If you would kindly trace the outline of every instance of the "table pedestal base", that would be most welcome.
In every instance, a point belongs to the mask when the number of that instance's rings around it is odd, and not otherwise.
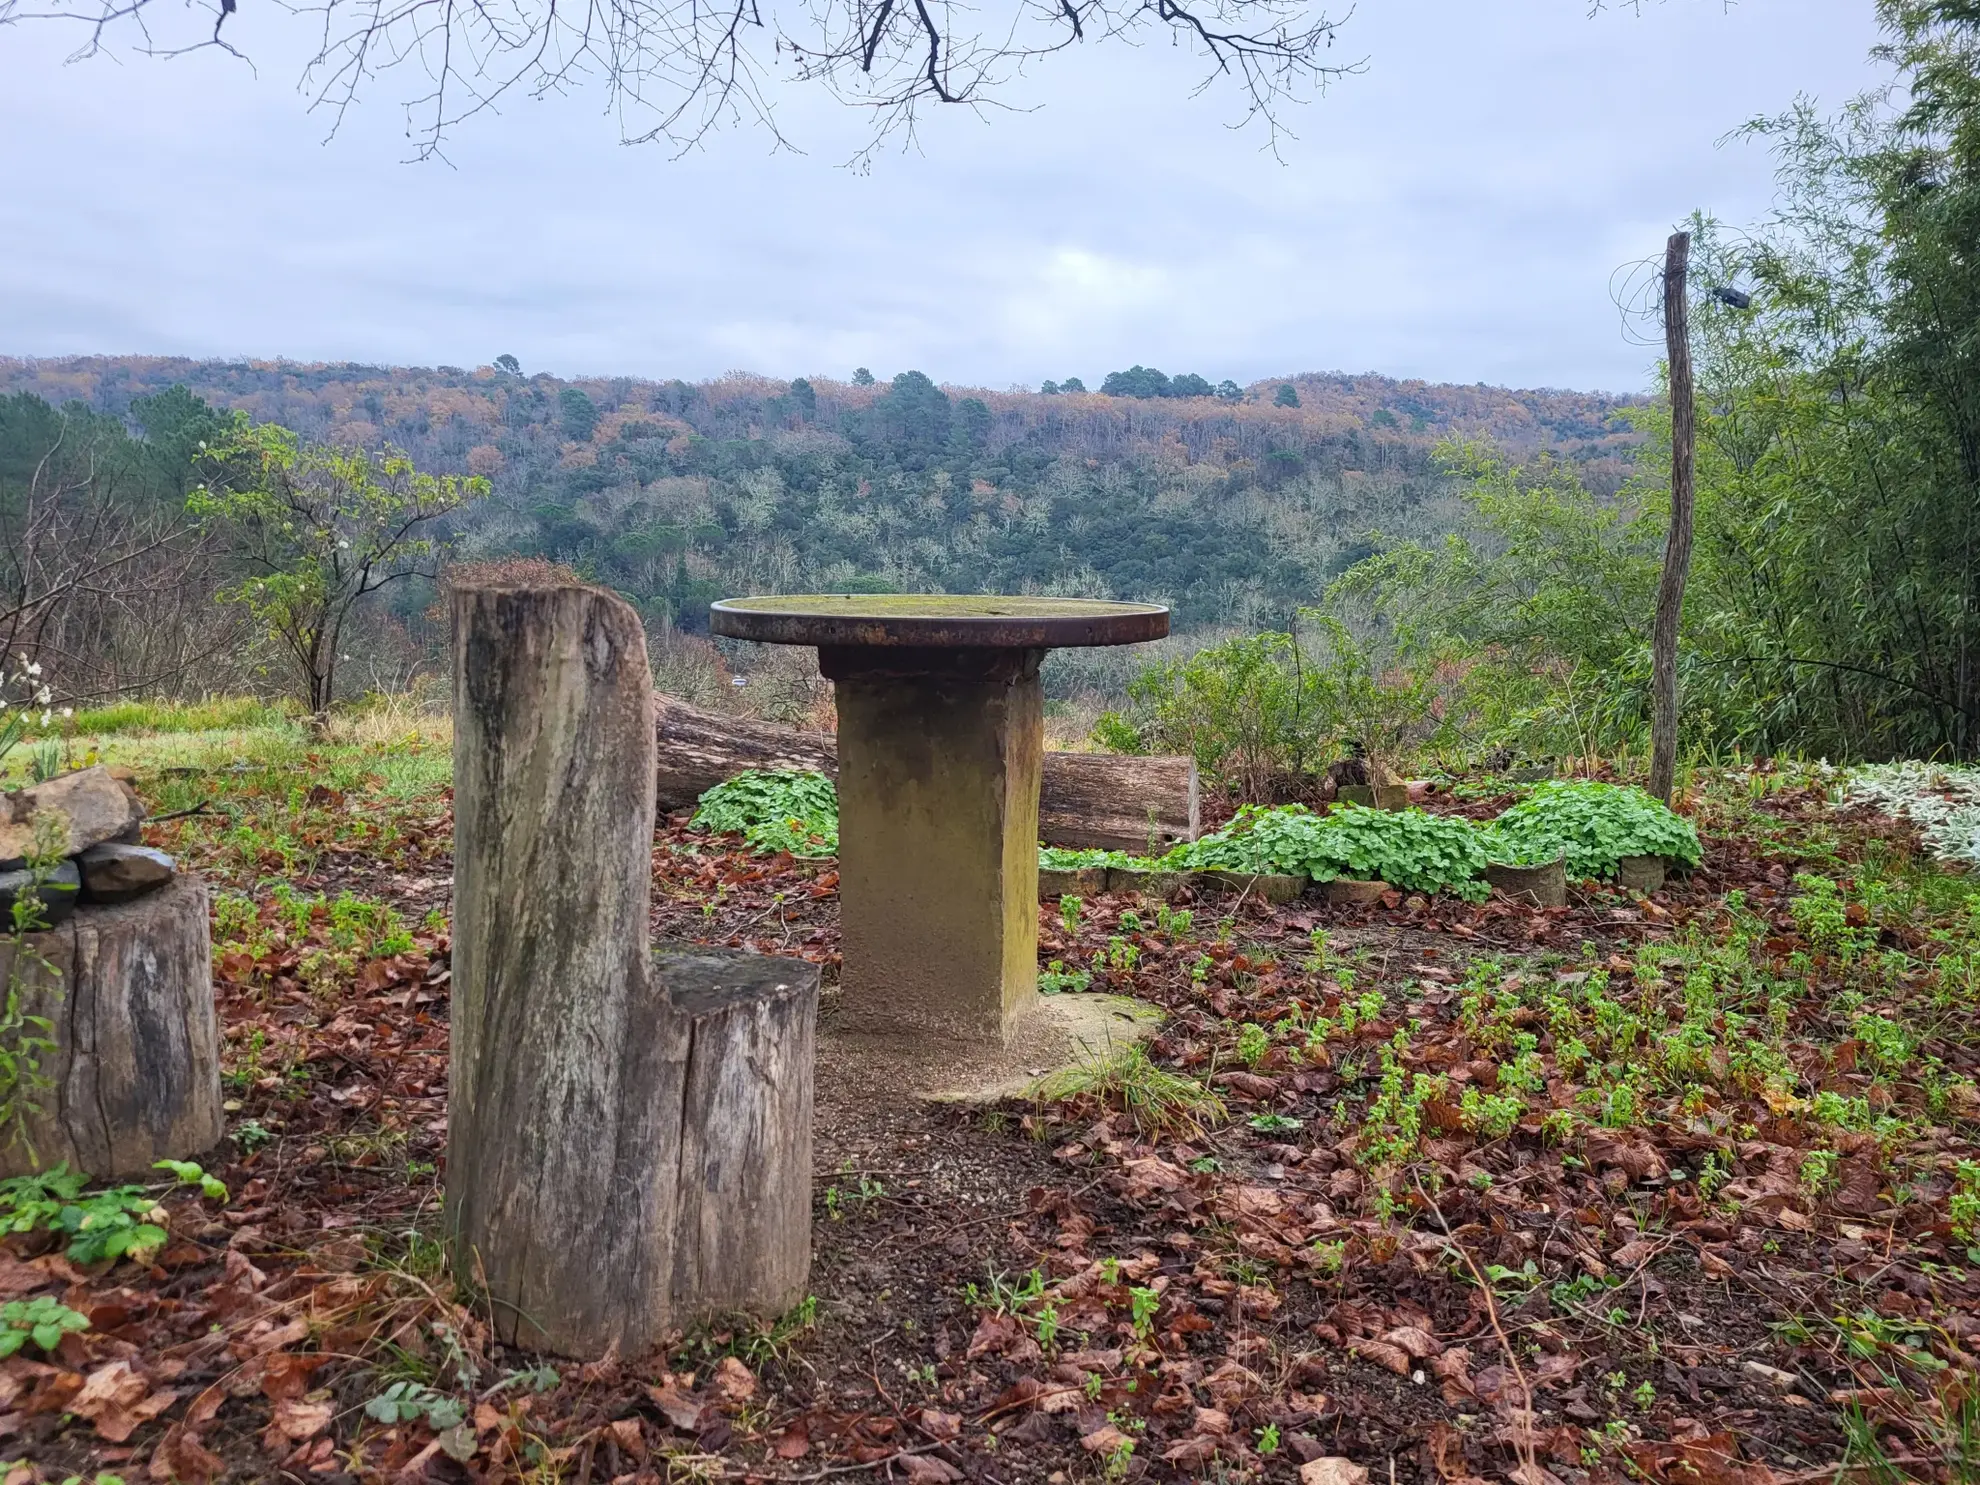
[[[1036,998],[1038,798],[1042,747],[1042,697],[1037,650],[941,651],[822,648],[819,668],[837,684],[844,1021],[853,1028],[907,1030],[1001,1045]]]

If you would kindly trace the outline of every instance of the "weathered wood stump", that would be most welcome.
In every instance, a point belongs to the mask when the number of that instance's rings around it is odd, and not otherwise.
[[[653,956],[671,1014],[669,1059],[682,1065],[677,1199],[671,1290],[677,1315],[744,1310],[779,1314],[803,1299],[809,1272],[814,1044],[818,970],[800,961],[724,950],[663,946]]]
[[[1654,894],[1663,888],[1667,873],[1667,859],[1660,855],[1632,855],[1619,858],[1617,870],[1618,882],[1625,890],[1646,895]]]
[[[1494,890],[1509,898],[1543,908],[1557,908],[1566,906],[1566,878],[1563,857],[1547,863],[1523,865],[1496,863],[1486,865],[1483,876]]]
[[[643,1352],[674,1326],[719,1309],[779,1310],[801,1294],[809,1256],[809,1122],[817,969],[797,961],[703,955],[654,960],[648,938],[655,761],[653,702],[643,631],[633,610],[609,593],[585,587],[458,586],[453,590],[455,835],[452,1034],[447,1200],[457,1270],[487,1287],[501,1339],[574,1355]]]
[[[18,969],[25,1011],[53,1022],[54,1049],[40,1054],[39,1076],[53,1084],[39,1091],[16,1084],[4,1097],[39,1103],[40,1111],[0,1133],[0,1173],[12,1176],[65,1163],[99,1178],[152,1177],[155,1160],[200,1156],[224,1139],[219,1036],[212,989],[207,894],[199,879],[182,875],[150,895],[116,906],[82,905],[61,927],[26,937],[27,955]],[[16,953],[12,938],[0,939],[0,986],[14,983]]]

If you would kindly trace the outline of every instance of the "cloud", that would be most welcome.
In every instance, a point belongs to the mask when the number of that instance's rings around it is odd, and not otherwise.
[[[811,153],[775,152],[761,134],[730,133],[680,161],[655,148],[620,148],[599,94],[507,103],[462,130],[447,165],[407,166],[403,121],[385,87],[331,140],[291,87],[301,60],[275,6],[241,9],[256,74],[219,55],[63,65],[64,38],[17,28],[0,34],[0,131],[14,141],[0,213],[0,352],[141,351],[473,364],[510,350],[536,370],[699,377],[741,366],[777,375],[919,368],[944,381],[1002,386],[1141,363],[1240,379],[1328,368],[1525,385],[1642,386],[1648,357],[1620,336],[1606,290],[1614,263],[1650,250],[1694,206],[1745,222],[1769,207],[1771,161],[1754,145],[1718,146],[1726,130],[1807,90],[1834,104],[1873,81],[1869,0],[1684,0],[1589,19],[1585,0],[1388,0],[1356,10],[1340,45],[1371,65],[1293,116],[1301,137],[1273,159],[1224,93],[1190,96],[1199,74],[1178,48],[1080,48],[1035,67],[1008,97],[1018,111],[933,116],[910,151],[884,153],[866,176],[839,167],[860,142],[861,118],[815,95],[790,91],[780,121]]]

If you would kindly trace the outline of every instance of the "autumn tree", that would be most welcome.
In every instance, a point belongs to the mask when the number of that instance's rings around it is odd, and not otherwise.
[[[278,424],[255,424],[238,412],[208,454],[226,472],[193,489],[187,507],[229,542],[242,575],[219,590],[218,599],[243,605],[291,662],[300,693],[315,717],[324,716],[333,699],[340,644],[353,613],[367,596],[416,573],[431,573],[439,520],[488,492],[488,481],[478,477],[423,475],[404,454],[389,449],[377,452],[309,445]]]

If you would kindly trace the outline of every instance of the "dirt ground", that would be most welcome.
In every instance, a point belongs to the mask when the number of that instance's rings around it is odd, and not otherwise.
[[[1809,793],[1768,801],[1762,824],[1708,832],[1706,866],[1651,900],[1590,888],[1556,911],[1394,894],[1372,908],[1117,900],[1040,907],[1041,960],[1092,966],[1093,987],[1157,1004],[1168,1018],[1142,1057],[1058,1101],[931,1102],[924,1091],[953,1080],[949,1053],[862,1042],[835,1032],[837,902],[832,864],[756,859],[667,821],[655,845],[655,933],[817,960],[828,980],[818,1071],[812,1300],[792,1316],[711,1327],[651,1357],[565,1362],[497,1347],[438,1248],[446,1125],[448,816],[436,799],[389,851],[327,851],[289,885],[302,894],[360,891],[415,928],[387,954],[339,950],[334,905],[279,897],[196,819],[152,831],[235,897],[216,917],[216,960],[229,1070],[231,1142],[210,1160],[229,1198],[164,1193],[170,1240],[139,1263],[73,1263],[48,1232],[14,1234],[0,1258],[5,1298],[55,1297],[89,1319],[88,1329],[0,1362],[0,1460],[22,1461],[7,1482],[105,1470],[131,1480],[660,1482],[686,1479],[984,1481],[1184,1480],[1462,1482],[1798,1485],[1880,1450],[1895,1478],[1970,1479],[1948,1439],[1971,1410],[1980,1274],[1949,1226],[1956,1160],[1972,1154],[1974,1045],[1950,1015],[1916,1035],[1939,1083],[1879,1074],[1820,997],[1795,1001],[1778,1043],[1807,1086],[1915,1116],[1903,1131],[1822,1127],[1740,1060],[1757,1035],[1730,988],[1715,1020],[1697,1013],[1698,976],[1736,982],[1739,961],[1816,983],[1834,969],[1791,904],[1795,871],[1904,837],[1890,822],[1837,820]],[[1702,1040],[1689,1082],[1616,1081],[1572,1050],[1609,1014]],[[1727,891],[1760,926],[1726,950]],[[1022,1046],[990,1072],[1029,1077],[1043,1054]],[[1886,951],[1933,951],[1871,924]]]

